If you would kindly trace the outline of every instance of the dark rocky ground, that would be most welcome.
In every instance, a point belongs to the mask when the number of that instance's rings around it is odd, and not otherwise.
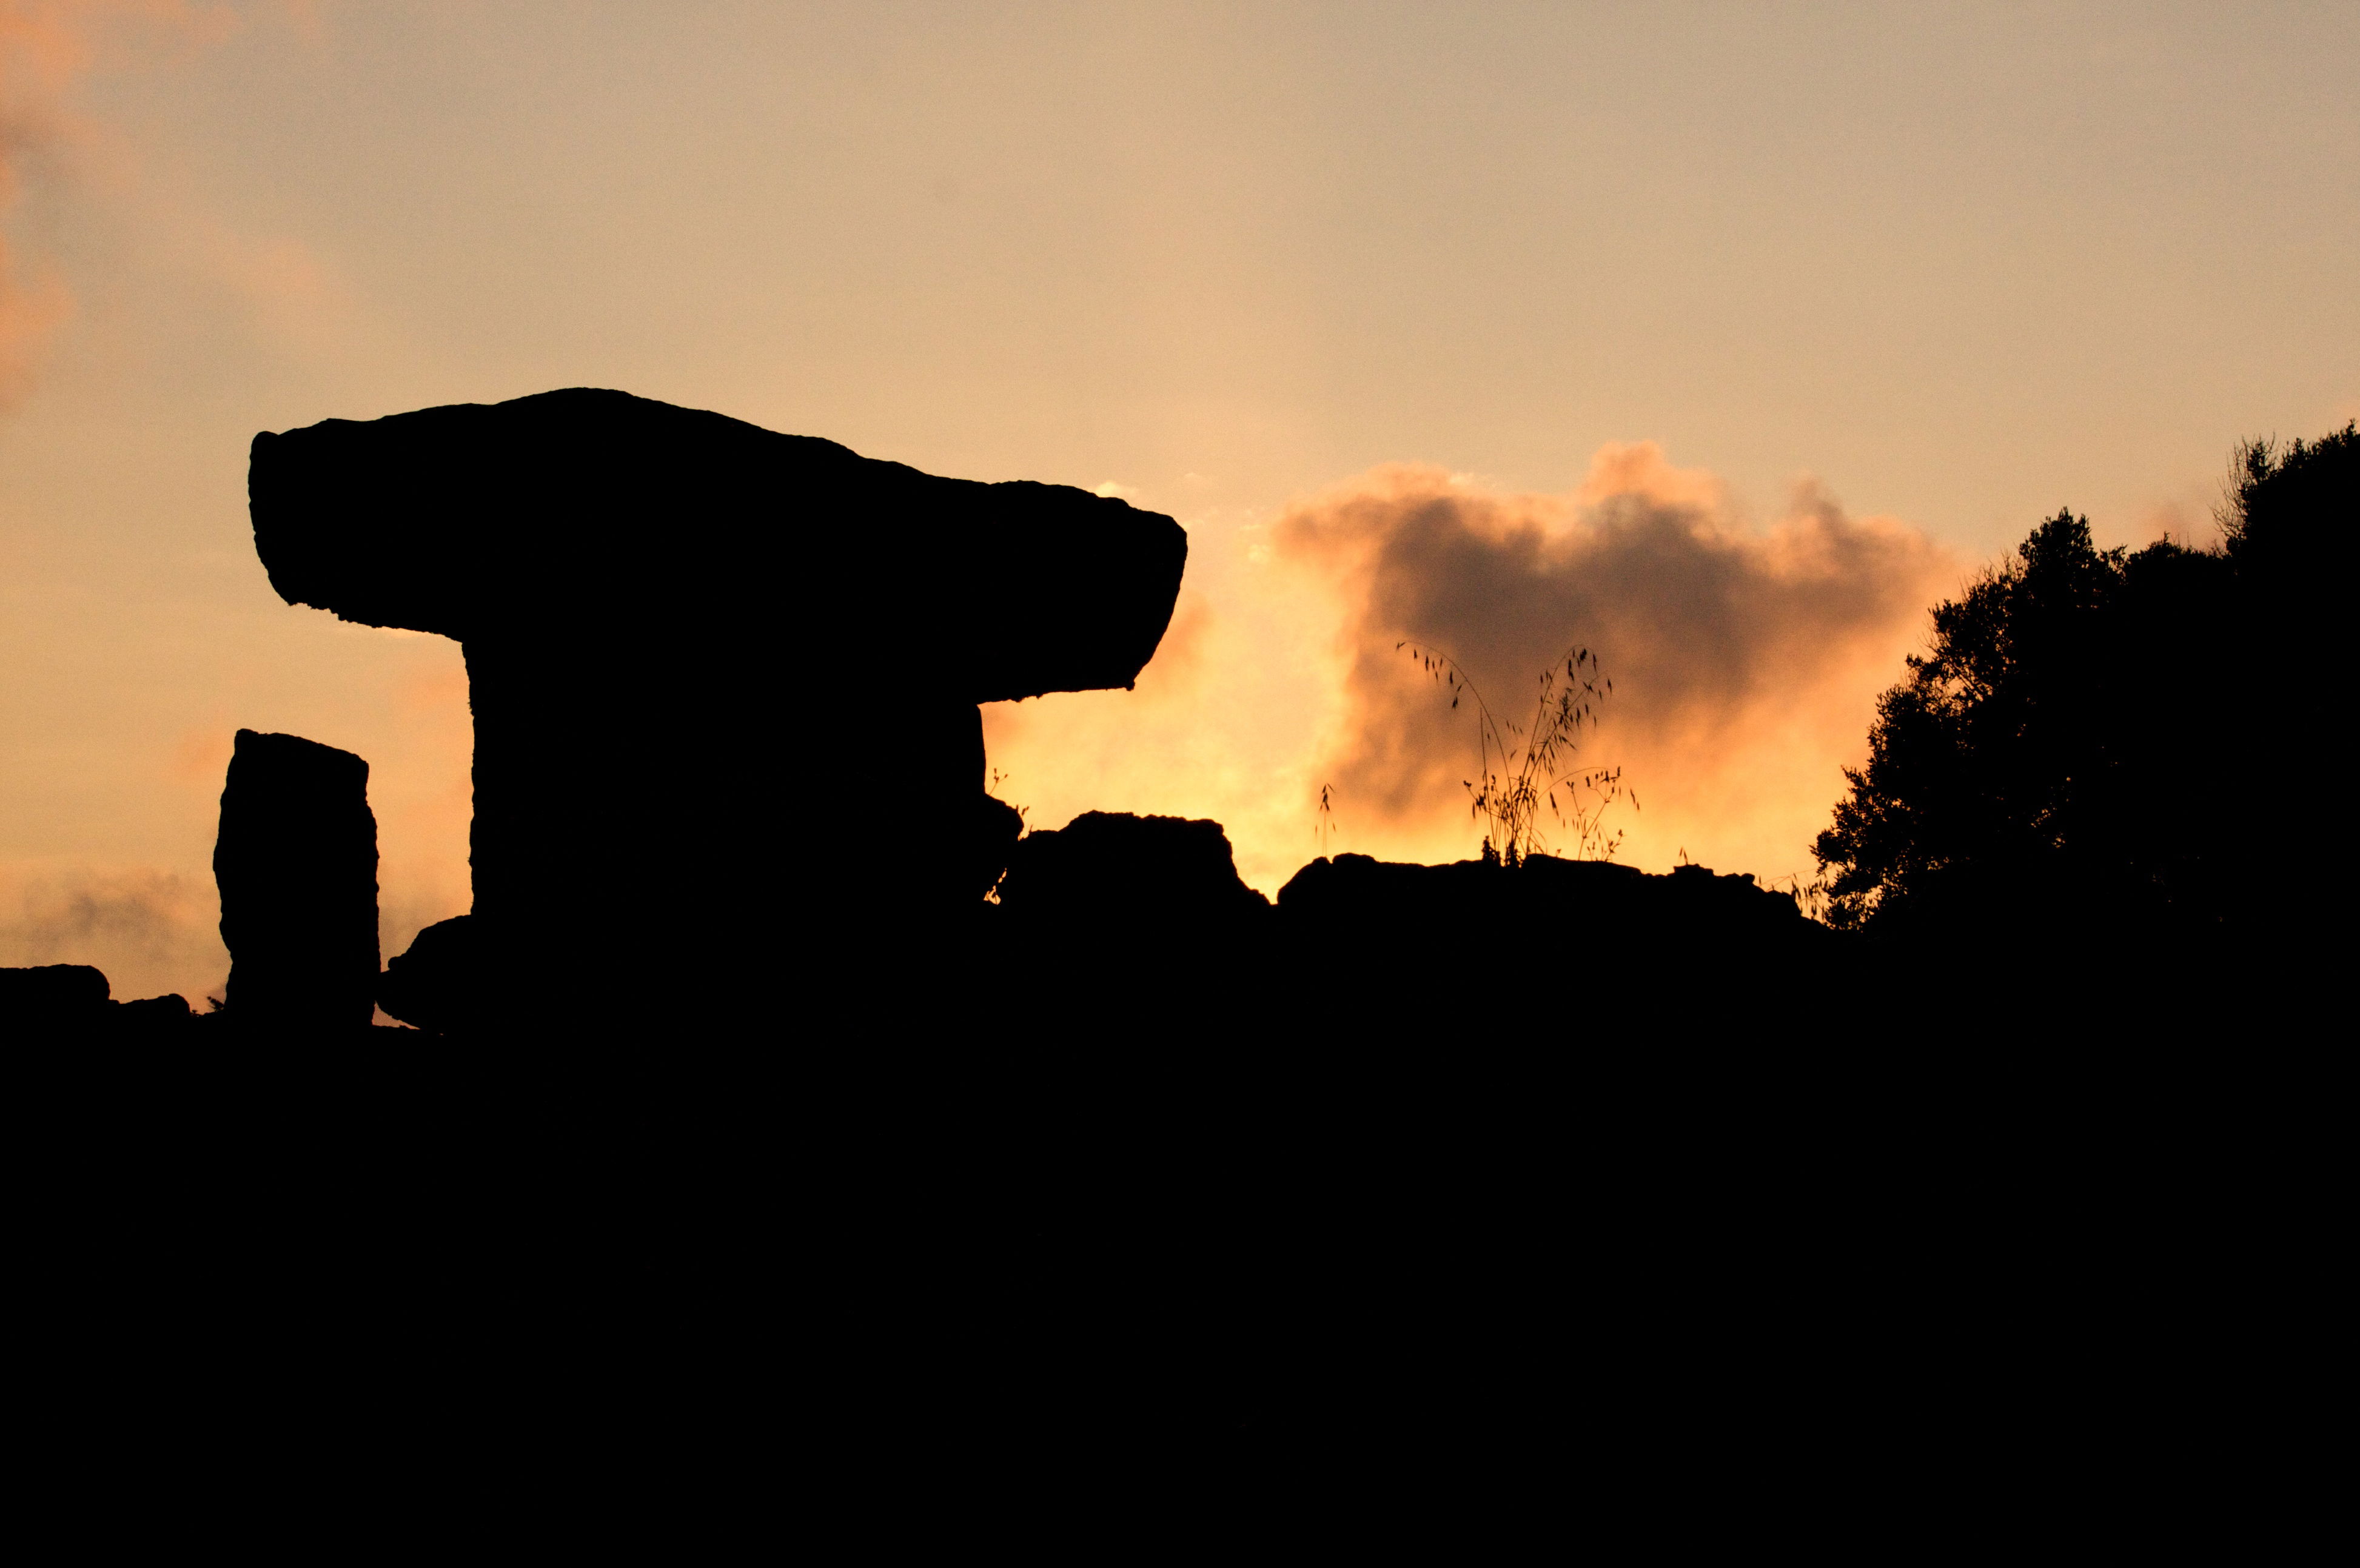
[[[814,1499],[852,1504],[867,1543],[929,1524],[970,1541],[1072,1541],[1124,1559],[1201,1539],[1226,1554],[1384,1530],[1446,1498],[1448,1556],[1507,1556],[1486,1534],[1505,1518],[1558,1544],[1666,1554],[1708,1538],[1938,1552],[2018,1513],[2180,1523],[2197,1499],[2238,1520],[2244,1555],[2328,1475],[2348,1164],[2339,935],[2296,914],[2311,866],[2271,863],[2287,909],[2267,941],[2120,930],[2005,879],[1963,919],[1873,942],[1822,929],[1749,877],[1536,860],[1517,868],[1315,861],[1271,901],[1239,882],[1218,824],[1097,814],[1029,838],[986,792],[978,702],[1130,684],[1167,627],[1187,548],[1174,520],[1059,486],[965,484],[621,393],[582,390],[257,437],[249,476],[257,553],[286,599],[463,640],[475,723],[475,908],[379,964],[366,761],[300,737],[238,733],[214,862],[234,965],[219,1013],[168,997],[117,1001],[91,968],[0,971],[0,1097],[11,1160],[11,1400],[27,1450],[97,1497],[76,1522],[187,1521],[230,1497],[239,1534],[317,1509],[338,1547],[452,1504],[508,1503],[534,1538],[654,1512],[669,1555],[710,1533],[714,1497],[767,1505],[781,1540],[815,1541]],[[902,833],[808,832],[848,818],[834,731],[746,723],[788,691],[906,695],[890,749]],[[2256,735],[2300,738],[2295,802],[2332,787],[2310,685],[2267,692]],[[2270,611],[2285,668],[2311,668],[2334,615]],[[580,746],[622,711],[651,718],[588,768]],[[2253,486],[2233,560],[2277,548]],[[2300,609],[2349,577],[2292,557]],[[2343,501],[2302,502],[2348,550]],[[621,889],[634,929],[584,927]],[[650,552],[647,518],[690,520]]]
[[[1943,1466],[2087,1476],[2163,1448],[2234,1465],[2260,1395],[2300,1381],[2268,1319],[2321,1296],[2318,1204],[2343,1158],[2315,1053],[2295,1032],[2209,1038],[2197,1012],[2171,1020],[1896,975],[1743,878],[1578,865],[1405,866],[1346,856],[1308,866],[1273,903],[1240,886],[1213,824],[1089,816],[1020,844],[997,902],[933,943],[879,957],[810,934],[730,1037],[616,1037],[574,1007],[529,1040],[382,1029],[257,1039],[225,1014],[106,1001],[90,972],[15,972],[11,1065],[40,1273],[27,1301],[82,1393],[73,1442],[195,1443],[224,1408],[262,1420],[288,1475],[335,1465],[292,1438],[306,1430],[410,1434],[446,1476],[507,1475],[517,1448],[586,1466],[626,1452],[754,1478],[792,1453],[802,1476],[1014,1477],[988,1507],[1070,1508],[1086,1495],[1186,1530],[1227,1526],[1240,1499],[1299,1499],[1343,1476],[1375,1516],[1466,1476],[1505,1496],[1644,1494],[1673,1512],[1703,1507],[1680,1476],[1727,1475],[1728,1499],[1798,1467],[1816,1498],[1914,1496]],[[28,987],[84,1021],[77,1030],[24,1031]]]
[[[1381,1029],[1447,1014],[1463,996],[1487,1018],[1504,999],[1521,1022],[1480,1025],[1479,1034],[1594,1022],[1641,983],[1677,972],[1689,1003],[1742,981],[1778,984],[1841,968],[1852,944],[1802,917],[1792,897],[1695,866],[1652,877],[1623,866],[1536,857],[1514,872],[1477,862],[1416,866],[1346,855],[1306,866],[1272,901],[1241,882],[1218,823],[1095,813],[1015,843],[995,899],[956,915],[846,935],[815,923],[777,931],[778,975],[730,1017],[733,1026],[782,1043],[884,1003],[916,1020],[1000,974],[1034,975],[1005,1014],[972,1026],[1038,1030],[1053,1018],[1094,1035],[1111,1024],[1158,1037],[1212,1022],[1225,1038],[1282,1034],[1305,1009],[1365,1014]],[[405,1028],[362,1029],[341,994],[297,986],[268,1014],[231,1007],[196,1012],[179,996],[116,1002],[103,974],[82,965],[0,972],[0,1010],[25,1034],[134,1041],[281,1042],[421,1034],[479,1043],[530,1044],[533,1030],[473,1022],[481,993],[527,984],[480,949],[464,917],[429,929],[378,977],[377,1001]],[[552,996],[546,1012],[549,1041],[595,1036],[602,1027],[595,998]],[[727,977],[683,975],[705,1000]],[[652,1044],[665,1033],[635,1018],[629,1040]]]

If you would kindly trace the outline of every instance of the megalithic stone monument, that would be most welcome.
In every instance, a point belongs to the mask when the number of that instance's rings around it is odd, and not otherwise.
[[[475,729],[472,949],[497,971],[484,993],[508,1018],[609,1011],[646,1018],[707,1010],[699,999],[780,984],[785,962],[812,945],[898,941],[909,925],[977,901],[1013,836],[1011,813],[985,799],[978,702],[1131,684],[1166,630],[1185,561],[1185,535],[1172,519],[1067,486],[944,479],[811,439],[607,390],[574,389],[256,436],[249,497],[257,552],[281,596],[363,624],[440,633],[463,642]]]
[[[220,931],[233,959],[224,994],[231,1017],[246,1037],[274,1034],[311,1039],[369,1027],[378,977],[377,824],[366,797],[369,765],[358,756],[296,736],[239,729],[227,772],[213,864],[221,901]]]

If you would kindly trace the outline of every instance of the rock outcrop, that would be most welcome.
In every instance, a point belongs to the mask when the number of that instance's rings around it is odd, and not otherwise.
[[[57,964],[20,968],[0,968],[0,1040],[16,1046],[99,1040],[116,1044],[187,1043],[197,1021],[185,999],[177,993],[124,1002],[112,999],[109,978],[93,965]]]
[[[1470,1043],[1613,1042],[1620,1048],[1694,1031],[1733,1040],[1786,1012],[1797,999],[1826,994],[1852,963],[1848,945],[1826,927],[1805,918],[1793,895],[1759,887],[1752,875],[1717,875],[1704,866],[1680,866],[1661,876],[1608,863],[1534,855],[1513,869],[1473,860],[1435,866],[1382,862],[1345,854],[1308,864],[1279,891],[1284,964],[1320,979],[1317,994],[1328,1024],[1342,1032],[1459,1039]]]
[[[1175,932],[1231,935],[1269,915],[1270,902],[1239,877],[1226,832],[1218,822],[1091,811],[1077,816],[1063,829],[1032,833],[1016,844],[1000,890],[1000,904],[1016,921],[1115,935],[1123,940]]]
[[[221,933],[233,959],[224,996],[242,1034],[317,1036],[370,1026],[378,971],[376,822],[366,800],[367,763],[357,756],[297,736],[240,729],[227,775],[213,863],[222,905]]]
[[[109,979],[93,965],[50,964],[21,968],[0,968],[0,1026],[14,1039],[24,1041],[88,1032],[102,1024],[114,1008]]]
[[[1600,940],[1671,952],[1815,947],[1826,942],[1828,930],[1804,919],[1793,896],[1761,887],[1751,874],[1718,875],[1703,866],[1680,866],[1661,876],[1607,862],[1573,860],[1536,855],[1513,872],[1478,860],[1430,866],[1377,861],[1367,855],[1348,854],[1312,861],[1281,889],[1278,903],[1291,929],[1346,938],[1376,937],[1406,922],[1461,929],[1519,929],[1536,936],[1594,931]]]
[[[1172,519],[1066,486],[943,479],[833,444],[611,391],[576,389],[257,435],[251,449],[250,499],[257,550],[281,596],[365,624],[442,633],[464,643],[475,731],[472,870],[483,1005],[510,1024],[576,1006],[656,1018],[674,1013],[683,974],[721,975],[724,990],[764,993],[789,955],[888,945],[912,923],[954,918],[979,898],[1011,835],[1005,813],[985,806],[978,702],[1131,684],[1166,629],[1185,559],[1185,536]],[[623,973],[595,953],[619,938],[635,954]]]
[[[1000,961],[1009,971],[1050,974],[1026,999],[1028,1038],[1087,1039],[1118,1029],[1129,1046],[1226,1047],[1245,1040],[1322,1043],[1419,1040],[1486,1044],[1616,1031],[1629,1039],[1693,1027],[1725,1035],[1793,996],[1817,995],[1851,970],[1852,945],[1802,914],[1793,896],[1692,865],[1654,876],[1622,866],[1534,855],[1515,869],[1473,860],[1439,866],[1388,863],[1354,854],[1312,861],[1285,884],[1273,906],[1240,879],[1219,823],[1092,813],[1019,843],[1000,891]]]
[[[490,971],[475,950],[476,924],[471,916],[459,916],[421,929],[404,953],[390,959],[379,982],[378,1004],[388,1015],[402,1022],[435,1033],[457,1033],[484,1010],[477,990]]]

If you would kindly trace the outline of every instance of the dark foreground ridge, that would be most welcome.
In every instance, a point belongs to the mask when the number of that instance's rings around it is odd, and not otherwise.
[[[93,1040],[184,1044],[191,1039],[191,1012],[186,999],[175,994],[122,1003],[113,999],[110,982],[103,971],[89,965],[59,964],[21,968],[0,968],[0,1025],[11,1042],[35,1046]]]
[[[377,976],[361,961],[374,958],[374,839],[356,788],[359,759],[291,737],[241,732],[216,858],[235,965],[228,1008],[183,1019],[208,1037],[330,1044],[367,1025],[367,986],[387,1013],[423,1035],[502,1050],[556,1040],[655,1049],[790,1051],[819,1045],[865,1007],[888,1014],[868,1027],[897,1039],[973,1026],[971,987],[999,974],[1036,974],[1024,1026],[1096,1034],[1111,1009],[1134,1044],[1185,1051],[1203,1028],[1278,1047],[1306,1016],[1379,1015],[1393,1030],[1447,1020],[1488,948],[1534,947],[1550,977],[1612,978],[1588,1004],[1591,1021],[1627,1010],[1621,996],[1644,979],[1679,983],[1688,1010],[1726,991],[1731,1007],[1775,974],[1788,987],[1830,982],[1860,963],[1863,944],[1804,918],[1792,896],[1691,865],[1654,876],[1618,865],[1532,856],[1513,871],[1479,859],[1438,866],[1386,863],[1351,853],[1309,863],[1271,901],[1240,879],[1225,831],[1217,822],[1093,811],[1013,842],[991,903],[979,887],[962,919],[929,922],[922,943],[826,975],[790,954],[778,970],[812,988],[809,1013],[784,1002],[727,1036],[707,1034],[702,1009],[665,1021],[564,1012],[518,1027],[471,1006],[466,987],[492,970],[473,946],[484,927],[465,916],[428,928]],[[112,1018],[104,976],[81,967],[41,985],[46,1018],[95,1029]],[[334,763],[326,779],[275,777],[281,810],[261,819],[257,762],[265,757]]]
[[[1272,903],[1239,881],[1217,823],[1095,813],[1018,843],[997,905],[865,966],[781,959],[767,1015],[720,1036],[692,1023],[625,1029],[576,1011],[526,1032],[333,1031],[258,1051],[231,1008],[139,1033],[93,970],[0,974],[0,1004],[46,996],[82,1083],[34,1093],[70,1190],[39,1210],[105,1259],[43,1281],[104,1342],[76,1391],[128,1385],[105,1409],[257,1409],[300,1432],[431,1432],[436,1458],[508,1475],[519,1433],[553,1463],[737,1464],[748,1408],[856,1476],[1022,1477],[1000,1496],[1059,1511],[1076,1488],[1219,1534],[1224,1507],[1298,1497],[1322,1475],[1428,1491],[1455,1471],[1553,1497],[1568,1454],[1621,1486],[1795,1451],[1873,1475],[1892,1431],[2006,1432],[2011,1464],[2049,1439],[2011,1423],[2060,1400],[2075,1417],[2056,1459],[2084,1486],[2091,1431],[2186,1443],[2216,1391],[2191,1386],[2191,1343],[2234,1320],[2207,1280],[2234,1279],[2235,1310],[2333,1294],[2305,1281],[2339,1139],[2281,1109],[2297,1073],[2200,1050],[2202,1008],[2168,1029],[1962,990],[1861,984],[1862,940],[1826,931],[1745,877],[1558,862],[1407,866],[1345,855],[1306,866]],[[468,926],[430,931],[387,972],[387,1005],[425,1024],[396,982]],[[2287,1342],[2241,1325],[2240,1375]]]
[[[1308,1036],[1371,1029],[1384,1037],[1456,1039],[1480,1049],[1494,1031],[1467,1024],[1504,995],[1523,1007],[1533,991],[1592,1030],[1648,1016],[1655,1037],[1742,1027],[1769,996],[1863,980],[1864,945],[1804,918],[1794,897],[1691,865],[1655,876],[1618,865],[1533,855],[1513,870],[1481,859],[1438,866],[1386,863],[1351,853],[1311,862],[1284,886],[1274,904],[1239,879],[1224,830],[1215,822],[1088,812],[1060,831],[1031,833],[1016,845],[995,903],[983,909],[978,949],[984,972],[1043,974],[1027,1009],[1032,1023],[1084,1034],[1119,1018],[1126,1039],[1180,1042],[1199,1034],[1285,1050]]]
[[[1834,1517],[1956,1471],[1961,1497],[1919,1501],[1921,1535],[2038,1471],[2081,1495],[2104,1454],[2150,1453],[2213,1478],[2264,1430],[2332,1427],[2333,1410],[2284,1422],[2241,1390],[2322,1387],[2300,1315],[2328,1310],[2345,1093],[2293,985],[2204,946],[2016,937],[1902,920],[1831,931],[1749,877],[1550,860],[1408,866],[1346,854],[1307,865],[1271,901],[1241,882],[1218,823],[1094,812],[1029,837],[985,789],[978,701],[1129,682],[1163,634],[1185,553],[1172,520],[1056,486],[968,485],[621,394],[581,391],[257,437],[252,475],[257,550],[289,599],[464,640],[476,719],[475,906],[377,968],[373,826],[362,759],[297,737],[240,732],[215,855],[234,969],[227,1007],[196,1016],[179,996],[117,1004],[93,968],[0,971],[0,1016],[30,1141],[27,1357],[69,1388],[39,1446],[102,1456],[230,1452],[281,1513],[300,1482],[384,1469],[402,1513],[425,1496],[519,1492],[537,1461],[590,1493],[650,1494],[669,1465],[764,1498],[854,1479],[888,1506],[970,1517],[956,1486],[993,1471],[998,1503],[1070,1521],[1081,1498],[1131,1504],[1123,1546],[1194,1527],[1236,1549],[1221,1499],[1300,1497],[1322,1470],[1360,1479],[1352,1514],[1382,1523],[1455,1467],[1567,1515],[1601,1493],[1638,1496],[1649,1528],[1786,1503],[1782,1455]],[[584,912],[620,898],[639,928],[591,931]],[[367,1028],[368,990],[412,1029]],[[672,1549],[704,1511],[666,1505]],[[549,1510],[606,1521],[606,1496]]]

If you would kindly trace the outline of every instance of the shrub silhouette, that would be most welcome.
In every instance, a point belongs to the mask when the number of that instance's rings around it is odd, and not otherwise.
[[[2099,939],[2136,944],[2176,937],[2256,937],[2292,918],[2291,858],[2238,817],[2258,798],[2291,802],[2318,790],[2326,765],[2321,722],[2333,663],[2326,645],[2360,518],[2360,435],[2351,426],[2315,443],[2248,443],[2238,450],[2219,550],[2194,550],[2168,539],[2136,551],[2095,549],[2086,519],[2063,509],[2038,526],[2013,556],[1935,610],[1932,650],[1907,661],[1908,678],[1881,696],[1866,768],[1845,771],[1851,790],[1816,845],[1832,922],[1956,952],[2050,937],[2071,948]],[[2291,816],[2306,827],[2323,800]]]

